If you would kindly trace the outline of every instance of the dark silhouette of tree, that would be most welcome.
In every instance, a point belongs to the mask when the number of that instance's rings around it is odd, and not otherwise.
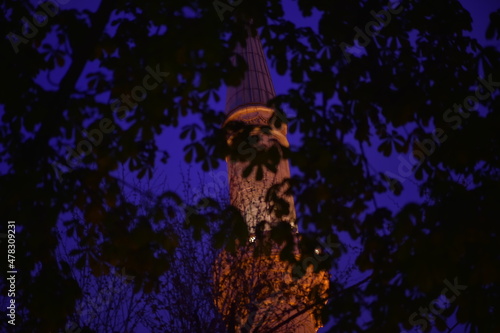
[[[300,257],[297,251],[297,267],[279,259],[279,251],[268,249],[269,239],[260,245],[260,237],[244,247],[227,234],[232,232],[238,234],[247,227],[244,217],[228,203],[226,183],[217,183],[210,187],[209,199],[203,198],[204,203],[192,202],[197,211],[187,221],[185,211],[179,208],[177,195],[170,193],[160,199],[156,194],[157,188],[143,189],[140,183],[132,185],[121,181],[132,190],[129,194],[130,200],[140,207],[130,222],[132,226],[147,220],[152,228],[167,235],[175,235],[175,247],[168,253],[160,253],[169,263],[169,268],[159,277],[152,291],[134,290],[135,276],[98,258],[107,245],[103,237],[91,236],[91,229],[84,217],[75,209],[72,224],[60,225],[58,231],[59,245],[56,250],[56,259],[64,273],[75,281],[75,286],[80,292],[75,304],[75,311],[67,316],[67,323],[56,332],[90,333],[95,332],[134,332],[146,330],[152,332],[218,332],[222,333],[239,331],[243,325],[248,332],[269,332],[295,314],[304,316],[314,315],[320,318],[321,300],[327,298],[328,275],[324,270],[317,274],[320,262],[310,257]],[[161,209],[172,218],[159,225],[151,212],[158,211],[157,200],[162,202]],[[340,247],[340,243],[328,248],[317,247],[322,253],[319,261],[324,261]],[[336,275],[332,282],[340,285],[346,282],[350,273],[349,268]],[[197,195],[190,186],[193,181],[186,180],[184,194],[190,199]],[[282,300],[287,306],[277,308],[268,304],[273,299]],[[300,322],[286,323],[286,329],[295,329]],[[201,216],[207,218],[201,226],[194,222]],[[96,267],[107,272],[97,276],[93,275]],[[202,234],[197,228],[206,226],[208,230]],[[309,304],[300,304],[299,299],[309,299]],[[86,247],[78,246],[81,239],[85,241]],[[312,312],[301,313],[305,309],[310,309],[314,305]],[[201,180],[200,184],[209,184],[210,180]],[[21,332],[25,324],[16,324]],[[227,308],[233,308],[235,312],[227,312]],[[223,261],[231,267],[221,265]]]
[[[272,66],[295,85],[269,104],[296,115],[288,120],[289,131],[299,136],[301,143],[291,148],[287,156],[298,171],[290,181],[300,225],[325,235],[345,233],[364,248],[356,258],[357,269],[371,276],[362,284],[342,294],[334,284],[330,289],[330,300],[322,314],[338,332],[392,332],[413,327],[453,331],[457,323],[470,333],[499,331],[498,307],[500,270],[498,231],[500,176],[499,102],[500,60],[497,45],[482,45],[468,35],[472,18],[457,0],[415,0],[395,5],[380,0],[316,2],[297,1],[302,16],[319,16],[317,27],[302,27],[284,17],[283,3],[276,1],[241,1],[222,12],[207,1],[139,1],[101,0],[94,11],[67,8],[56,4],[47,9],[25,2],[3,2],[1,79],[0,100],[0,136],[2,173],[0,177],[0,217],[17,222],[16,247],[18,332],[47,332],[60,330],[74,313],[83,292],[56,253],[61,243],[57,230],[61,224],[76,230],[78,250],[75,266],[84,254],[96,262],[84,261],[94,276],[108,276],[110,267],[122,268],[134,278],[134,293],[149,294],[159,289],[162,276],[172,267],[179,235],[160,228],[175,217],[165,210],[163,200],[172,200],[190,216],[198,237],[205,235],[207,218],[170,191],[160,194],[147,215],[139,214],[140,205],[129,198],[115,170],[127,168],[136,178],[151,177],[155,168],[167,163],[170,155],[157,147],[156,136],[178,126],[182,117],[203,125],[186,127],[186,159],[208,170],[218,167],[232,150],[226,145],[220,110],[213,110],[209,102],[219,99],[219,87],[238,84],[246,68],[244,62],[233,68],[229,60],[235,44],[245,40],[247,19],[252,17],[252,33],[259,32]],[[380,203],[382,196],[400,196],[412,181],[422,197],[393,210]],[[498,11],[491,14],[486,36],[497,44],[500,30]],[[386,170],[372,158],[372,152],[399,160],[398,171]],[[71,214],[77,208],[85,219],[85,232],[80,232]],[[266,158],[254,162],[252,166],[270,168]],[[92,249],[92,238],[102,243],[98,251]],[[46,19],[33,15],[37,11],[46,11]],[[439,295],[448,287],[447,302]],[[2,295],[8,288],[2,278]],[[421,313],[420,307],[436,310]],[[326,266],[335,269],[335,259]]]

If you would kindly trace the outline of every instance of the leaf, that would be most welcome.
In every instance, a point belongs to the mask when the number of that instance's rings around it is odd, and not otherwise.
[[[145,174],[147,169],[146,168],[142,168],[144,169],[141,169],[137,176],[138,179],[142,179],[143,178]]]
[[[192,160],[193,150],[189,150],[185,155],[184,159],[187,163],[191,163]]]
[[[83,255],[79,257],[75,264],[75,265],[77,268],[82,269],[84,266],[86,262],[86,259],[84,255]]]
[[[263,178],[263,169],[261,165],[256,166],[257,169],[256,174],[256,179],[257,181],[261,181]]]
[[[245,167],[242,173],[242,175],[244,178],[248,178],[250,175],[253,169],[253,168],[252,164],[249,164],[249,165]]]
[[[392,142],[388,139],[382,142],[377,149],[377,151],[383,153],[384,156],[390,156],[392,152]]]

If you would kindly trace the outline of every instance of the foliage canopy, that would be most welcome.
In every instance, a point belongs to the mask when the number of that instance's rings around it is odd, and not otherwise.
[[[410,329],[409,317],[440,295],[444,280],[457,280],[468,288],[435,319],[434,326],[444,331],[451,316],[474,332],[499,331],[498,317],[500,266],[499,230],[500,154],[500,55],[497,47],[481,45],[467,33],[471,30],[471,16],[457,0],[416,0],[399,4],[403,9],[380,30],[375,30],[364,47],[341,47],[354,45],[355,27],[365,28],[378,12],[387,8],[386,0],[340,1],[297,1],[302,16],[319,16],[317,27],[302,27],[284,17],[286,7],[279,1],[245,0],[220,20],[211,1],[149,1],[101,0],[95,11],[72,9],[61,6],[36,33],[24,27],[37,8],[25,1],[3,2],[0,6],[5,16],[0,22],[3,35],[0,88],[1,140],[0,217],[18,221],[16,260],[23,266],[17,282],[20,312],[27,314],[19,330],[48,332],[63,327],[82,292],[54,253],[61,241],[56,234],[62,223],[77,234],[83,265],[90,265],[94,275],[108,274],[109,265],[123,268],[134,277],[135,291],[151,292],[170,265],[160,254],[172,253],[178,244],[174,234],[166,234],[138,216],[138,207],[128,197],[115,171],[122,165],[139,177],[152,176],[153,170],[168,162],[169,154],[158,148],[157,136],[179,126],[181,118],[194,120],[181,134],[190,141],[185,150],[187,162],[198,163],[206,170],[218,167],[232,150],[226,146],[222,111],[211,108],[211,101],[218,99],[220,86],[237,84],[247,67],[243,62],[234,68],[229,60],[234,45],[246,37],[245,21],[251,17],[273,67],[292,81],[294,87],[270,103],[297,115],[288,120],[289,130],[301,139],[287,154],[299,171],[291,180],[300,225],[313,227],[321,236],[345,232],[364,246],[356,261],[358,270],[372,272],[371,278],[357,289],[336,295],[335,289],[325,312],[339,332],[397,332],[400,322]],[[389,175],[370,158],[375,150],[385,157],[413,156],[413,170]],[[384,195],[399,195],[410,182],[416,183],[422,199],[392,210],[376,202]],[[165,192],[157,196],[150,211],[157,225],[172,217],[163,205],[166,199],[183,204],[177,193]],[[101,139],[86,156],[68,158],[67,146],[76,150],[92,129],[101,129]],[[157,84],[140,103],[112,102],[150,83],[156,72]],[[492,13],[486,37],[500,40],[500,12]],[[204,231],[204,215],[193,214],[193,226]],[[76,208],[84,214],[85,228],[70,215]],[[127,107],[123,120],[112,108]],[[471,99],[479,85],[482,98]],[[47,299],[58,299],[48,310]],[[445,139],[437,144],[432,134]],[[333,259],[328,265],[335,268],[338,263]],[[89,239],[100,239],[94,247]]]

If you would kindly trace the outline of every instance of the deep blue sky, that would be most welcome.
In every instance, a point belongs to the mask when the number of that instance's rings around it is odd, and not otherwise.
[[[159,165],[157,172],[158,178],[153,183],[163,183],[166,176],[168,187],[173,190],[181,189],[182,179],[179,175],[180,172],[186,172],[187,166],[183,159],[184,155],[182,149],[188,142],[179,139],[180,128],[167,128],[157,140],[160,148],[167,150],[171,156],[166,166]],[[481,44],[488,44],[484,36],[490,13],[500,7],[500,3],[495,0],[461,0],[463,6],[470,12],[473,19],[473,29],[471,36],[478,39]],[[308,26],[316,30],[319,15],[315,11],[311,17],[303,18],[298,8],[296,1],[284,0],[284,6],[287,18],[298,26]],[[399,161],[395,155],[390,158],[381,157],[374,149],[366,149],[373,168],[378,171],[390,171],[397,174]],[[396,208],[395,201],[399,204],[416,199],[416,186],[408,180],[405,184],[405,191],[402,196],[389,198],[385,197],[377,198],[380,204]],[[293,86],[288,76],[281,76],[276,73],[275,69],[269,66],[277,94],[286,94]],[[94,12],[99,4],[99,0],[80,1],[73,0],[60,7],[69,8],[87,9]],[[211,104],[214,109],[224,111],[225,86],[220,89],[221,102]],[[292,147],[300,144],[299,135],[288,135]],[[202,171],[199,165],[191,164],[189,168],[194,175]],[[66,61],[66,66],[58,73],[52,77],[56,80],[64,74],[64,70],[70,65]],[[182,124],[188,124],[197,120],[191,116],[183,119]],[[97,63],[88,62],[87,69],[95,70]],[[99,100],[106,101],[110,96],[100,96]],[[41,75],[39,82],[48,87]],[[221,166],[218,171],[225,172],[225,164]],[[87,83],[83,80],[79,80],[82,87]],[[193,184],[195,188],[199,188],[198,184]],[[297,171],[292,168],[292,173]],[[31,1],[36,4],[39,1]],[[372,148],[377,147],[372,144]],[[407,158],[407,154],[403,156]]]
[[[159,139],[159,143],[164,145],[171,154],[171,158],[167,166],[164,171],[166,176],[169,177],[168,185],[173,189],[179,188],[181,181],[178,176],[179,170],[185,170],[182,150],[183,144],[179,145],[179,129],[169,129]],[[491,44],[492,42],[487,42],[484,36],[489,19],[489,14],[500,7],[500,3],[495,0],[461,0],[463,6],[470,12],[473,19],[473,29],[471,36],[478,39],[481,44]],[[366,151],[370,157],[370,162],[376,170],[382,172],[387,170],[397,174],[397,169],[400,162],[396,155],[386,159],[376,152],[376,145],[372,145],[372,149],[367,149]],[[381,197],[377,198],[380,204],[395,208],[405,202],[418,199],[416,192],[417,187],[410,180],[404,183],[405,191],[401,197],[390,196],[390,199],[385,195]],[[315,14],[311,17],[307,18],[302,18],[295,1],[287,0],[285,2],[286,17],[299,26],[309,26],[316,30],[319,15]],[[275,88],[277,94],[286,94],[288,90],[293,87],[290,78],[286,76],[280,76],[272,66],[268,58],[268,63]],[[214,109],[224,110],[225,86],[220,91],[221,101],[218,103],[212,103]],[[289,140],[292,147],[300,144],[300,139],[298,135],[289,135]],[[197,165],[192,165],[192,171],[197,172],[201,170]],[[223,164],[219,170],[225,171],[225,167]],[[185,119],[186,123],[190,123],[191,119]],[[408,154],[402,154],[407,159]],[[294,173],[294,169],[292,165],[292,174]]]

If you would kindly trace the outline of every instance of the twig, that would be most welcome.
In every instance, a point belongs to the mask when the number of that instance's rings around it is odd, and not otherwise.
[[[342,290],[336,294],[323,298],[320,299],[316,302],[307,306],[293,315],[288,318],[277,325],[271,328],[268,332],[274,332],[281,327],[285,325],[297,317],[301,315],[318,305],[323,304],[329,300],[334,296],[338,296],[350,290],[355,288],[369,280],[374,276],[374,273],[373,273],[364,279]]]

